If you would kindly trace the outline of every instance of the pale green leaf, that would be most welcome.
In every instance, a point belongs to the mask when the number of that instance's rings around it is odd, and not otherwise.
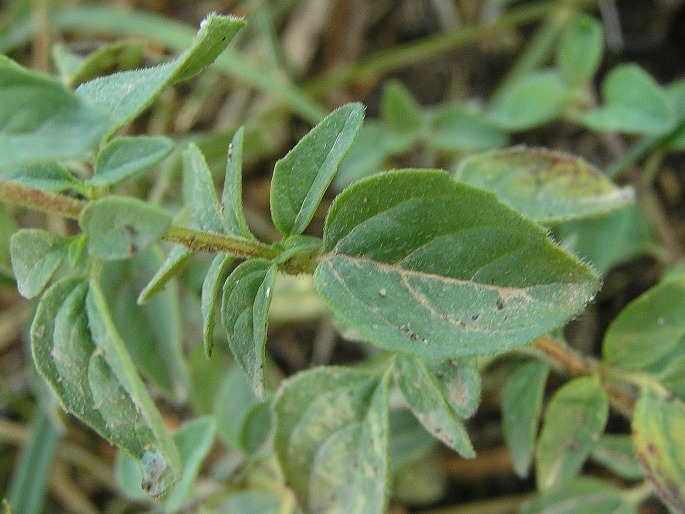
[[[318,291],[338,318],[362,337],[387,349],[437,359],[490,354],[526,344],[556,327],[581,310],[598,288],[598,279],[590,269],[554,245],[544,230],[497,201],[493,194],[452,180],[445,172],[406,170],[378,175],[357,183],[339,195],[329,210],[324,233],[324,252],[315,273],[315,283]]]
[[[182,478],[163,498],[160,502],[164,512],[177,512],[188,499],[202,463],[212,447],[216,427],[212,418],[204,417],[191,420],[183,425],[174,432],[173,439],[179,450],[182,463]],[[133,459],[125,453],[119,452],[115,466],[118,484],[126,496],[136,500],[145,500],[147,495],[140,486],[142,477],[140,471]]]
[[[536,481],[540,489],[545,489],[568,482],[577,475],[596,442],[604,431],[608,416],[608,399],[598,380],[594,377],[583,377],[574,379],[563,386],[554,394],[546,410],[536,452]]]
[[[287,481],[310,512],[362,512],[371,514],[384,512],[388,472],[388,458],[387,380],[374,377],[361,372],[343,368],[319,368],[300,373],[283,384],[273,402],[277,423],[273,442]]]
[[[66,44],[59,42],[52,47],[52,55],[53,61],[64,83],[70,87],[74,87],[81,83],[91,79],[118,71],[132,69],[138,67],[144,58],[144,49],[142,43],[135,41],[121,41],[103,45],[84,56],[75,53]]]
[[[226,230],[230,234],[241,236],[247,238],[253,238],[245,218],[242,207],[242,176],[243,154],[244,128],[240,127],[235,133],[229,146],[224,184],[221,201],[221,209]]]
[[[163,90],[172,84],[186,80],[199,72],[214,61],[227,45],[240,28],[244,27],[244,21],[235,17],[210,14],[201,24],[199,30],[188,49],[175,59],[154,67],[121,72],[84,83],[76,90],[76,94],[90,103],[100,107],[110,115],[107,130],[107,137],[118,129],[138,116],[160,95]]]
[[[583,84],[592,79],[597,71],[602,58],[604,46],[604,35],[601,23],[591,16],[580,14],[566,30],[558,48],[556,57],[558,65],[570,82],[575,85]]]
[[[480,402],[481,380],[476,359],[462,358],[443,361],[435,361],[425,360],[424,362],[428,371],[434,376],[441,393],[457,416],[464,418],[468,418],[474,415]]]
[[[88,247],[90,254],[101,258],[112,260],[129,258],[139,251],[143,250],[159,239],[171,223],[171,216],[165,211],[159,207],[134,198],[110,196],[89,203],[81,212],[79,219],[79,224],[83,232],[89,236]]]
[[[224,228],[221,210],[211,172],[208,167],[204,156],[197,146],[191,143],[183,154],[183,168],[186,182],[189,186],[188,193],[192,223],[196,228],[221,233]]]
[[[212,261],[206,275],[202,285],[201,296],[201,308],[203,332],[203,339],[205,352],[208,357],[212,355],[216,304],[218,297],[219,290],[223,282],[223,276],[229,266],[233,260],[230,256],[219,252]]]
[[[504,388],[502,395],[502,410],[504,439],[511,454],[515,472],[518,476],[523,478],[527,476],[532,462],[536,437],[542,409],[542,403],[545,386],[549,372],[549,364],[533,361],[519,367]]]
[[[386,149],[385,144],[388,134],[384,124],[375,120],[365,122],[358,133],[349,151],[343,159],[332,183],[332,189],[339,191],[356,181],[371,175],[384,169],[384,162],[391,150]]]
[[[14,233],[10,240],[10,255],[19,293],[26,298],[32,298],[40,294],[53,276],[68,253],[69,240],[51,232],[37,229],[23,229]]]
[[[275,490],[270,487],[262,489],[252,489],[244,490],[232,495],[220,504],[217,510],[205,510],[205,514],[246,513],[273,514],[303,514],[297,503],[292,492],[286,488]]]
[[[411,134],[416,138],[423,125],[423,114],[420,107],[407,88],[401,82],[395,81],[391,81],[385,87],[381,101],[381,114],[387,124],[389,129],[394,133],[405,135]]]
[[[501,201],[541,224],[553,224],[576,219],[600,216],[620,209],[635,201],[635,193],[631,187],[618,187],[595,168],[579,158],[543,149],[517,148],[492,152],[472,157],[463,161],[454,175],[456,179],[484,189],[493,191]]]
[[[193,254],[192,250],[180,245],[174,245],[166,258],[155,274],[141,291],[137,299],[137,304],[142,305],[149,301],[152,297],[164,289],[165,285],[175,276],[181,273],[183,269]]]
[[[347,104],[332,112],[303,137],[289,153],[275,164],[270,196],[271,213],[274,224],[284,236],[302,233],[311,220],[341,161],[350,148],[354,139],[362,124],[364,112],[362,104],[357,103]]]
[[[428,113],[428,134],[425,138],[425,144],[432,148],[445,151],[464,152],[483,151],[507,145],[508,139],[506,133],[499,129],[483,115],[468,109],[460,104],[447,104],[433,108]]]
[[[497,125],[508,131],[520,131],[530,129],[561,117],[564,113],[570,96],[568,87],[556,71],[552,70],[543,70],[530,73],[508,85],[503,91],[493,98],[488,114],[489,118]]]
[[[125,343],[128,351],[139,370],[171,398],[180,399],[186,396],[189,382],[187,365],[182,350],[183,340],[179,291],[175,283],[168,283],[166,288],[142,306],[135,302],[141,288],[149,281],[162,262],[163,254],[158,248],[154,247],[138,254],[130,260],[105,263],[101,280],[112,315],[118,331]]]
[[[667,504],[678,512],[685,512],[685,461],[683,449],[683,434],[685,434],[685,405],[677,399],[663,396],[650,388],[644,388],[635,409],[632,425],[633,437],[638,455],[648,477],[661,497]]]
[[[0,169],[16,167],[43,161],[63,159],[75,159],[87,157],[103,136],[107,115],[99,109],[80,99],[72,92],[53,79],[33,71],[26,70],[5,56],[0,55]]]
[[[623,478],[630,480],[642,480],[644,477],[644,472],[640,464],[632,437],[630,435],[604,434],[596,443],[592,449],[591,458],[594,462],[601,464],[614,473]]]
[[[605,334],[602,349],[603,359],[607,364],[616,365],[630,369],[639,369],[647,367],[672,351],[685,335],[685,275],[681,277],[661,282],[647,291],[624,308],[619,315],[611,324]]]
[[[223,290],[222,309],[222,320],[227,332],[229,346],[234,356],[248,377],[251,385],[258,398],[263,399],[265,394],[264,385],[264,370],[265,348],[267,332],[268,312],[276,275],[276,266],[262,259],[253,259],[244,262],[237,267],[225,282]]]
[[[586,477],[579,477],[569,482],[541,492],[521,509],[520,514],[597,514],[601,513],[622,514],[637,514],[637,507],[628,500],[620,490],[599,479]]]
[[[78,191],[84,186],[71,175],[65,166],[58,162],[49,162],[11,168],[4,170],[0,173],[0,180],[25,186],[45,191],[54,191],[58,192],[73,189]]]
[[[602,94],[603,102],[601,108],[586,114],[583,120],[584,124],[592,130],[603,131],[609,131],[653,135],[663,134],[672,128],[675,122],[675,116],[672,103],[667,92],[658,84],[641,68],[634,64],[625,64],[616,67],[607,75],[602,84]]]
[[[177,450],[164,430],[161,417],[135,371],[123,343],[115,332],[101,293],[97,288],[94,299],[87,282],[79,278],[66,278],[54,284],[41,299],[31,329],[32,350],[36,367],[51,387],[63,408],[88,425],[112,443],[123,448],[136,459],[143,468],[146,489],[153,495],[162,494],[178,477],[179,464]]]
[[[650,225],[642,209],[638,204],[634,204],[609,215],[599,218],[574,221],[562,224],[557,230],[557,234],[562,246],[593,266],[600,274],[604,274],[615,265],[628,261],[647,250],[652,239]]]
[[[174,145],[173,141],[165,137],[159,136],[138,136],[134,137],[118,137],[113,139],[101,149],[97,156],[93,176],[87,180],[88,185],[99,186],[110,186],[115,185],[128,179],[158,163],[170,153]]]
[[[443,396],[438,382],[440,377],[430,373],[422,359],[398,354],[395,358],[395,380],[409,408],[425,428],[439,440],[464,457],[469,458],[475,457],[475,453],[464,426]]]

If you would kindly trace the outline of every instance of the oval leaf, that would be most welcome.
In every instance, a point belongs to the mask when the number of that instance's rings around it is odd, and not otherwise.
[[[52,389],[64,409],[78,418],[112,443],[124,449],[138,461],[142,468],[145,489],[154,495],[160,495],[177,480],[180,467],[177,450],[164,430],[161,417],[135,371],[133,365],[106,312],[101,311],[106,307],[99,289],[93,298],[87,282],[78,278],[68,278],[55,283],[41,299],[31,329],[32,350],[36,367]]]
[[[338,318],[367,340],[391,350],[437,359],[501,352],[527,343],[563,323],[582,308],[597,290],[598,279],[590,269],[554,245],[544,230],[497,201],[493,194],[451,180],[444,172],[411,170],[381,174],[355,184],[337,197],[328,214],[324,236],[325,253],[320,259],[315,275],[316,288]]]
[[[79,219],[79,224],[83,232],[89,236],[88,249],[92,255],[109,260],[130,258],[137,252],[146,248],[159,239],[171,223],[171,216],[163,209],[134,198],[109,196],[89,203],[81,212]]]
[[[175,83],[188,79],[213,62],[228,44],[245,22],[235,17],[210,14],[202,23],[190,47],[175,59],[158,66],[121,72],[87,82],[77,88],[76,94],[90,103],[100,107],[110,115],[107,130],[107,137],[136,117],[152,104],[165,88]]]
[[[604,47],[604,35],[601,23],[591,16],[580,14],[565,32],[557,51],[557,61],[561,69],[572,84],[581,85],[592,79],[598,68],[601,61]]]
[[[536,455],[536,475],[538,487],[544,489],[567,482],[576,476],[604,429],[608,416],[608,399],[598,381],[593,377],[581,377],[568,382],[556,392],[546,410]]]
[[[268,312],[276,275],[276,266],[262,259],[253,259],[244,262],[237,267],[225,282],[223,291],[222,320],[227,332],[229,346],[234,356],[248,377],[251,385],[258,398],[264,399],[264,371],[265,347],[267,332]]]
[[[169,154],[174,146],[173,140],[160,136],[137,136],[135,137],[117,137],[104,146],[98,154],[95,164],[94,174],[86,183],[95,186],[112,186],[130,178],[156,164]]]
[[[457,416],[464,418],[468,418],[474,415],[480,402],[481,382],[477,359],[460,358],[443,361],[435,361],[425,360],[424,362],[428,371],[434,375],[441,393]]]
[[[655,135],[663,134],[672,128],[675,122],[675,116],[672,104],[666,90],[660,86],[641,68],[634,64],[626,64],[615,67],[607,76],[602,83],[602,91],[603,103],[600,109],[588,113],[583,120],[586,126],[593,130]]]
[[[275,165],[271,187],[271,196],[270,201],[272,218],[276,227],[285,236],[302,233],[311,220],[341,161],[350,148],[356,135],[362,124],[364,112],[363,106],[358,103],[352,103],[341,107],[330,114],[301,139],[293,149]]]
[[[196,228],[222,233],[224,228],[221,212],[221,208],[213,181],[211,172],[202,153],[196,145],[191,143],[183,154],[183,164],[184,178],[187,185],[188,201],[191,212],[192,223]]]
[[[66,256],[68,251],[69,241],[56,234],[47,231],[36,229],[23,229],[14,233],[10,240],[10,255],[19,293],[26,298],[32,298],[40,294],[55,273]]]
[[[493,191],[501,201],[541,224],[550,224],[602,215],[622,208],[635,201],[634,191],[630,187],[619,188],[597,170],[583,160],[569,155],[542,149],[513,148],[509,150],[497,151],[479,155],[465,160],[455,174],[455,178],[481,188]]]
[[[630,435],[608,434],[604,434],[595,445],[592,450],[591,459],[596,462],[604,466],[620,477],[630,480],[641,480],[645,477],[635,450],[634,442]]]
[[[43,161],[86,157],[103,136],[106,119],[105,113],[80,99],[72,92],[53,79],[33,71],[26,70],[5,56],[0,55],[0,169],[8,168]]]
[[[600,513],[623,514],[637,514],[637,509],[622,491],[598,479],[586,477],[580,477],[568,483],[543,491],[537,495],[521,509],[520,514],[596,514]]]
[[[212,355],[216,304],[219,291],[222,284],[223,276],[229,265],[234,261],[231,257],[222,253],[218,253],[214,258],[203,281],[201,293],[201,309],[203,332],[203,339],[205,352],[208,357]]]
[[[532,128],[561,117],[565,110],[570,94],[567,86],[557,72],[553,70],[544,70],[531,73],[512,83],[493,99],[489,112],[489,118],[497,125],[508,131],[520,131]]]
[[[243,154],[244,128],[240,127],[235,133],[229,146],[224,183],[221,201],[221,209],[225,227],[228,233],[249,238],[254,238],[247,224],[242,207],[242,176]]]
[[[685,405],[677,399],[665,397],[646,387],[642,391],[634,413],[632,428],[635,446],[642,465],[655,488],[666,503],[678,512],[685,512],[685,462],[683,458],[683,434],[685,434]]]
[[[388,392],[387,381],[353,370],[342,368],[320,368],[300,373],[283,384],[273,402],[277,422],[274,438],[275,449],[288,483],[308,507],[307,512],[363,512],[371,514],[384,512],[386,482],[388,478]]]
[[[425,428],[439,440],[464,457],[469,458],[475,457],[475,453],[463,424],[457,418],[442,394],[438,382],[441,378],[430,373],[421,359],[409,356],[397,355],[395,359],[395,380],[409,408]]]
[[[607,364],[616,365],[629,369],[639,369],[648,367],[672,351],[685,335],[685,276],[662,282],[653,287],[629,304],[610,325],[605,335],[602,349],[603,359]]]
[[[542,410],[542,403],[544,391],[549,371],[549,365],[543,362],[533,361],[519,367],[504,388],[502,395],[502,409],[504,438],[512,457],[514,469],[519,477],[523,478],[527,476],[532,461],[538,427]]]

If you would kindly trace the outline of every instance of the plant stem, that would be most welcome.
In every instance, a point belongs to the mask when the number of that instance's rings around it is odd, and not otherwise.
[[[337,87],[368,77],[373,76],[432,57],[443,52],[465,46],[487,35],[492,34],[506,27],[511,27],[532,22],[548,15],[568,2],[563,0],[558,2],[542,1],[512,9],[506,14],[494,21],[460,27],[452,31],[441,33],[413,42],[397,46],[390,50],[379,52],[354,64],[336,67],[326,73],[306,86],[305,92],[317,96]],[[598,0],[577,0],[573,5],[578,9],[596,4]]]
[[[553,362],[556,367],[572,375],[577,376],[590,375],[594,373],[597,368],[597,363],[590,360],[566,345],[552,338],[551,336],[546,335],[537,339],[533,342],[533,346],[544,354],[549,359]]]
[[[194,251],[220,251],[239,258],[257,258],[272,259],[277,256],[276,250],[267,244],[257,241],[234,236],[171,225],[163,235],[162,239],[174,243],[181,244]],[[82,200],[76,199],[60,194],[42,191],[17,184],[0,181],[0,201],[51,214],[56,214],[69,219],[78,219],[81,212],[88,203]]]

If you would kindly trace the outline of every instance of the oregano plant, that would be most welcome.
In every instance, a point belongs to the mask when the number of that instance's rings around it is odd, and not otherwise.
[[[672,509],[683,510],[685,483],[681,437],[685,423],[683,368],[684,278],[678,269],[629,304],[607,328],[599,360],[580,355],[564,343],[562,328],[591,302],[601,287],[599,272],[554,239],[578,224],[617,217],[634,205],[637,195],[582,159],[564,153],[524,147],[493,149],[507,142],[506,130],[519,130],[563,115],[570,94],[580,94],[596,71],[601,55],[601,34],[593,18],[579,17],[560,41],[557,70],[544,70],[508,85],[490,104],[487,121],[457,105],[423,112],[402,85],[389,85],[382,103],[386,127],[364,125],[365,105],[347,102],[321,118],[274,166],[268,193],[273,239],[258,237],[243,206],[244,127],[234,131],[224,164],[221,189],[199,143],[156,135],[134,135],[133,125],[172,85],[189,80],[213,63],[244,24],[242,19],[214,14],[206,17],[186,51],[158,65],[101,75],[96,60],[115,57],[121,68],[137,55],[135,47],[115,45],[92,60],[73,61],[60,49],[65,83],[0,57],[0,200],[71,221],[60,230],[18,228],[8,244],[18,293],[37,302],[30,329],[31,354],[36,369],[59,406],[120,450],[115,466],[119,485],[127,496],[169,513],[202,505],[210,512],[384,512],[404,469],[434,451],[438,442],[465,459],[477,456],[465,421],[479,409],[482,369],[513,355],[502,395],[503,436],[518,476],[526,477],[534,464],[538,493],[522,510],[539,513],[572,503],[574,513],[594,508],[632,512],[654,489]],[[311,367],[284,378],[267,351],[270,308],[285,280],[305,280],[330,314],[338,331],[364,348],[368,358],[356,364]],[[591,129],[637,130],[649,136],[662,135],[678,125],[673,105],[638,67],[615,68],[602,84],[603,106],[578,118]],[[490,151],[465,158],[452,170],[415,168],[386,170],[351,182],[329,202],[326,196],[339,168],[353,164],[362,152],[356,137],[367,139],[387,129],[398,151],[420,140],[448,150],[456,147]],[[171,156],[180,161],[182,192],[176,203],[152,200],[127,187]],[[238,473],[224,473],[226,486],[213,497],[193,497],[194,483],[216,440],[242,459]],[[198,268],[200,334],[194,342],[181,338],[182,309],[175,280],[189,266]],[[645,480],[641,489],[626,491],[597,478],[578,476],[590,458],[626,480]],[[636,98],[632,83],[644,85],[652,100],[644,105],[652,124],[623,108]],[[550,111],[524,117],[530,90],[554,91],[544,99]],[[632,436],[605,433],[612,408],[632,422]],[[184,424],[171,427],[164,411],[170,406],[192,405]],[[553,369],[569,379],[545,401],[545,391]],[[209,398],[196,393],[198,382],[214,382]],[[414,461],[397,450],[404,440],[413,444]],[[324,211],[322,233],[311,224]],[[463,127],[471,122],[477,134],[466,138]]]

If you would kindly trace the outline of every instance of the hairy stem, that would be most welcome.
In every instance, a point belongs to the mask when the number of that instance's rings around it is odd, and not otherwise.
[[[194,251],[204,251],[223,252],[236,257],[245,258],[259,258],[272,259],[277,256],[277,252],[270,246],[264,243],[239,237],[172,225],[167,230],[161,238],[167,241],[183,245]],[[0,181],[0,201],[27,208],[76,220],[88,202],[60,194],[42,191],[17,184]]]

